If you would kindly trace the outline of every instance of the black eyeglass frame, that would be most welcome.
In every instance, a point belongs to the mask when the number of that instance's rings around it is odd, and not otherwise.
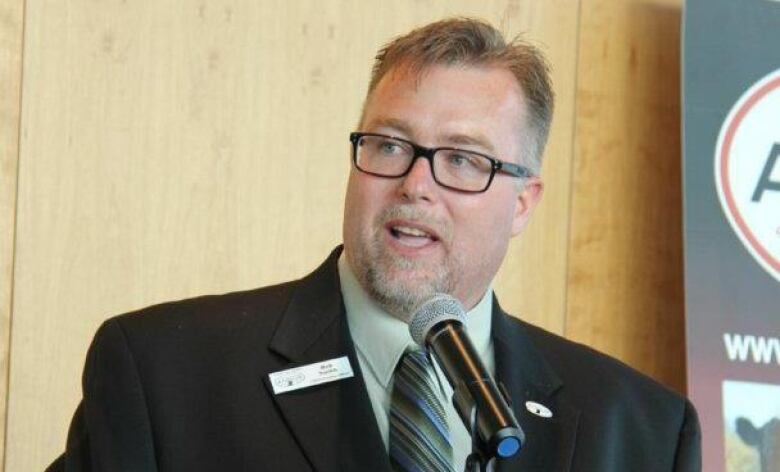
[[[452,147],[442,147],[428,148],[402,138],[377,133],[357,132],[352,132],[349,137],[352,144],[352,158],[354,166],[361,172],[378,177],[393,178],[399,178],[407,175],[413,167],[416,160],[421,157],[428,160],[432,175],[435,182],[442,187],[452,190],[465,193],[482,193],[488,190],[497,172],[501,172],[514,177],[525,178],[533,176],[532,171],[524,166],[500,160],[479,152]],[[480,190],[467,190],[454,187],[440,182],[436,176],[433,163],[435,153],[442,150],[461,151],[481,156],[491,162],[491,172],[488,180],[484,188]],[[358,147],[358,142],[365,136],[388,138],[408,144],[413,150],[413,156],[407,169],[398,175],[391,175],[381,174],[365,170],[359,166],[357,161]]]

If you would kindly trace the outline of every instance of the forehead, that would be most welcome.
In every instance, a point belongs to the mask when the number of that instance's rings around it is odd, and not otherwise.
[[[377,131],[387,127],[394,128],[415,139],[437,139],[451,135],[481,134],[494,141],[502,136],[515,137],[520,136],[525,120],[525,100],[521,89],[514,76],[507,69],[495,66],[447,65],[434,65],[419,71],[406,67],[393,69],[384,76],[367,99],[361,124],[361,129]]]

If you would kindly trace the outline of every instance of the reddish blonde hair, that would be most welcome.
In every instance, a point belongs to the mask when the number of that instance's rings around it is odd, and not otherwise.
[[[516,79],[528,104],[528,116],[527,151],[520,161],[536,174],[540,171],[542,154],[547,140],[553,113],[554,99],[547,61],[539,49],[519,37],[507,42],[499,31],[485,21],[469,18],[451,18],[432,23],[416,29],[387,43],[376,55],[367,96],[371,94],[383,77],[395,69],[403,68],[417,74],[422,74],[426,68],[435,65],[498,66],[510,71]]]

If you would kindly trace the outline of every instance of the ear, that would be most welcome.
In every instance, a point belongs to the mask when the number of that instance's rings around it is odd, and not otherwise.
[[[518,201],[515,210],[512,226],[512,237],[521,233],[527,224],[533,211],[541,199],[544,187],[540,177],[535,176],[525,179],[524,186],[517,196]]]

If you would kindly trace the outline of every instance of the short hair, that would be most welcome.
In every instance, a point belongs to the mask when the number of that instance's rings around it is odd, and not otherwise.
[[[518,36],[508,43],[499,31],[485,21],[471,18],[451,18],[428,24],[394,39],[382,47],[376,55],[366,101],[384,76],[393,69],[401,66],[419,75],[428,67],[435,65],[492,65],[504,68],[514,75],[528,103],[528,124],[531,130],[527,141],[531,149],[521,157],[521,162],[536,174],[540,172],[542,155],[548,137],[553,111],[554,99],[547,61],[540,50]]]

